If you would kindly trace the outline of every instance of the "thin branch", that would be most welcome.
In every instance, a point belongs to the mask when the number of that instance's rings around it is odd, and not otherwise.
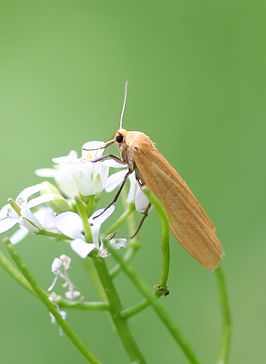
[[[222,333],[219,356],[217,364],[224,364],[228,363],[228,359],[231,341],[231,317],[227,291],[224,274],[222,268],[220,267],[215,271],[216,275],[219,292],[222,317],[223,324]]]
[[[5,242],[8,250],[12,258],[19,269],[25,277],[31,286],[36,295],[37,295],[42,303],[46,306],[49,311],[55,318],[58,324],[76,347],[90,363],[95,364],[101,364],[101,361],[97,358],[88,350],[84,344],[80,339],[74,332],[68,323],[63,319],[55,306],[49,299],[46,294],[33,277],[29,270],[16,251],[14,247],[10,242],[10,241],[6,239]]]
[[[142,294],[150,303],[150,304],[156,313],[168,330],[176,342],[180,347],[187,358],[192,364],[199,364],[200,362],[195,355],[187,341],[186,341],[178,328],[173,324],[172,320],[161,305],[159,303],[156,297],[147,285],[132,268],[132,267],[125,263],[116,250],[109,245],[109,249],[113,256],[121,266],[122,269],[132,282]]]
[[[29,283],[26,279],[14,266],[5,256],[1,251],[0,254],[0,264],[5,271],[14,279],[15,279],[17,283],[18,283],[30,293],[36,296],[34,291]]]
[[[118,222],[120,222],[118,226],[116,226],[117,222],[112,226],[108,229],[107,233],[110,233],[115,231],[117,227],[121,225],[125,221],[127,221],[128,228],[129,232],[129,236],[131,236],[136,229],[136,223],[135,218],[133,212],[135,211],[135,207],[134,203],[132,203],[127,207],[125,207],[129,204],[126,202],[126,197],[124,193],[123,198],[123,204],[126,209],[124,213],[122,214],[118,220]],[[123,258],[125,262],[129,262],[132,260],[140,246],[140,244],[137,238],[135,238],[130,241],[129,240],[128,248],[125,253],[123,257]],[[117,264],[110,270],[110,274],[113,278],[117,276],[120,272],[121,268],[119,264]]]
[[[150,301],[146,299],[143,300],[143,301],[133,306],[127,308],[122,311],[122,316],[127,319],[136,315],[145,309],[150,306]]]
[[[162,270],[160,280],[157,286],[158,295],[165,294],[166,296],[169,292],[167,288],[167,283],[169,272],[170,259],[169,240],[169,222],[167,214],[165,210],[161,204],[153,195],[147,188],[142,189],[150,201],[157,211],[161,220],[162,230],[161,247],[163,259]]]
[[[131,332],[130,328],[126,319],[122,315],[122,310],[123,310],[121,302],[116,289],[114,285],[111,277],[106,266],[104,259],[95,257],[93,260],[100,279],[105,290],[106,295],[110,306],[110,313],[118,334],[129,357],[132,362],[141,364],[145,364],[146,360],[140,351],[136,342]]]

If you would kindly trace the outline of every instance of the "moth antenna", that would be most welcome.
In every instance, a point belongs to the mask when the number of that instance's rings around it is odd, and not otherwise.
[[[124,97],[123,103],[120,119],[120,124],[119,129],[122,129],[123,125],[123,118],[125,110],[127,98],[128,90],[128,81],[125,82]]]

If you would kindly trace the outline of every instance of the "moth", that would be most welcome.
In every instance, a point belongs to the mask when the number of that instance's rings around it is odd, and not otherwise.
[[[94,162],[109,158],[113,159],[122,164],[127,164],[128,170],[123,182],[120,187],[113,200],[106,208],[115,202],[123,188],[129,175],[135,171],[137,181],[141,187],[146,186],[160,202],[162,204],[168,215],[171,230],[176,239],[187,251],[190,255],[205,267],[212,270],[218,267],[223,255],[223,248],[216,234],[214,225],[189,187],[179,174],[164,157],[157,148],[154,142],[145,133],[138,131],[128,131],[122,127],[123,117],[126,103],[127,93],[127,81],[125,87],[125,93],[119,128],[115,134],[113,139],[105,143],[100,149],[105,148],[114,143],[117,145],[120,151],[120,158],[110,154],[94,160]],[[148,213],[151,204],[149,204],[140,225],[141,225]]]

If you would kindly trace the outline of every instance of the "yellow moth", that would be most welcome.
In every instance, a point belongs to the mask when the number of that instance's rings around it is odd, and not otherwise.
[[[189,187],[179,174],[162,155],[148,136],[142,132],[136,131],[128,131],[122,128],[122,121],[125,108],[127,93],[127,82],[125,88],[125,96],[120,121],[120,127],[113,139],[104,144],[101,148],[105,148],[113,143],[117,144],[120,151],[120,159],[113,155],[108,155],[100,158],[95,161],[111,158],[123,164],[127,164],[128,168],[128,172],[112,203],[116,201],[124,185],[129,174],[135,171],[137,181],[139,182],[140,186],[146,186],[160,202],[167,212],[169,219],[171,231],[175,237],[191,256],[208,269],[215,269],[221,261],[223,253],[222,246],[216,234],[214,225]]]

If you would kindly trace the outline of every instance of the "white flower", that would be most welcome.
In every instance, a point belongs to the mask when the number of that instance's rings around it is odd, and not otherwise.
[[[74,180],[72,173],[73,165],[79,161],[77,153],[74,151],[70,151],[70,153],[66,156],[51,159],[56,164],[55,168],[49,168],[37,169],[35,172],[38,176],[43,177],[50,177],[54,178],[58,186],[63,193],[68,197],[75,197],[78,193],[78,189]]]
[[[72,199],[80,193],[85,196],[94,195],[103,191],[109,172],[109,167],[107,164],[98,162],[91,162],[100,157],[103,153],[103,149],[88,151],[85,149],[94,149],[104,144],[100,141],[92,141],[84,144],[81,158],[78,158],[77,152],[72,151],[66,156],[51,159],[56,164],[55,168],[51,168],[39,169],[34,172],[39,176],[44,177],[50,177],[54,178],[59,188],[63,194]]]
[[[50,297],[48,297],[51,302],[53,303],[57,303],[61,298],[61,296],[56,294],[57,293],[53,292],[48,296]]]
[[[51,268],[52,273],[56,276],[55,277],[52,283],[48,289],[48,292],[50,292],[54,289],[59,278],[61,278],[63,282],[62,286],[66,289],[65,296],[66,298],[70,299],[74,299],[78,297],[82,299],[81,294],[78,290],[75,289],[75,286],[71,280],[67,272],[70,268],[71,264],[71,258],[65,255],[61,255],[59,258],[55,258],[52,263]],[[52,301],[50,302],[56,303],[60,297],[54,292],[52,292],[48,298]]]
[[[135,205],[137,211],[143,214],[146,208],[149,203],[149,201],[147,197],[141,189],[136,179],[135,172],[134,172],[129,175],[130,187],[127,199],[128,204],[129,203],[133,202]],[[116,188],[121,185],[128,171],[127,170],[123,170],[110,175],[108,178],[105,185],[105,191],[107,192],[111,192]]]
[[[66,212],[61,214],[57,216],[57,228],[65,235],[73,239],[71,243],[71,247],[81,258],[85,258],[93,251],[97,248],[98,256],[103,257],[108,256],[108,253],[103,243],[99,237],[100,233],[101,226],[105,220],[109,218],[116,208],[113,205],[103,213],[102,213],[103,209],[98,210],[90,217],[88,221],[90,225],[92,236],[92,242],[86,242],[83,231],[83,226],[81,218],[79,215],[73,212]],[[126,245],[126,239],[113,239],[112,243],[114,247],[119,248]],[[123,244],[120,244],[121,240],[123,240]],[[100,216],[97,215],[101,214]]]
[[[53,261],[51,268],[52,273],[57,274],[59,273],[62,267],[63,263],[61,259],[59,258],[55,258]],[[49,292],[49,289],[48,290]]]
[[[70,300],[72,300],[80,297],[81,293],[77,290],[70,290],[66,292],[65,293],[65,297]]]
[[[118,238],[116,239],[111,239],[109,243],[112,247],[116,249],[125,248],[127,247],[127,239],[123,238]]]
[[[43,227],[39,220],[31,210],[33,208],[41,205],[53,200],[55,196],[51,193],[47,193],[36,197],[30,198],[37,193],[40,193],[44,188],[43,183],[35,185],[26,188],[21,192],[13,203],[13,205],[11,202],[4,206],[0,211],[0,233],[4,233],[12,228],[17,224],[18,224],[20,228],[16,233],[11,236],[10,240],[13,245],[19,242],[30,232],[38,233]]]

